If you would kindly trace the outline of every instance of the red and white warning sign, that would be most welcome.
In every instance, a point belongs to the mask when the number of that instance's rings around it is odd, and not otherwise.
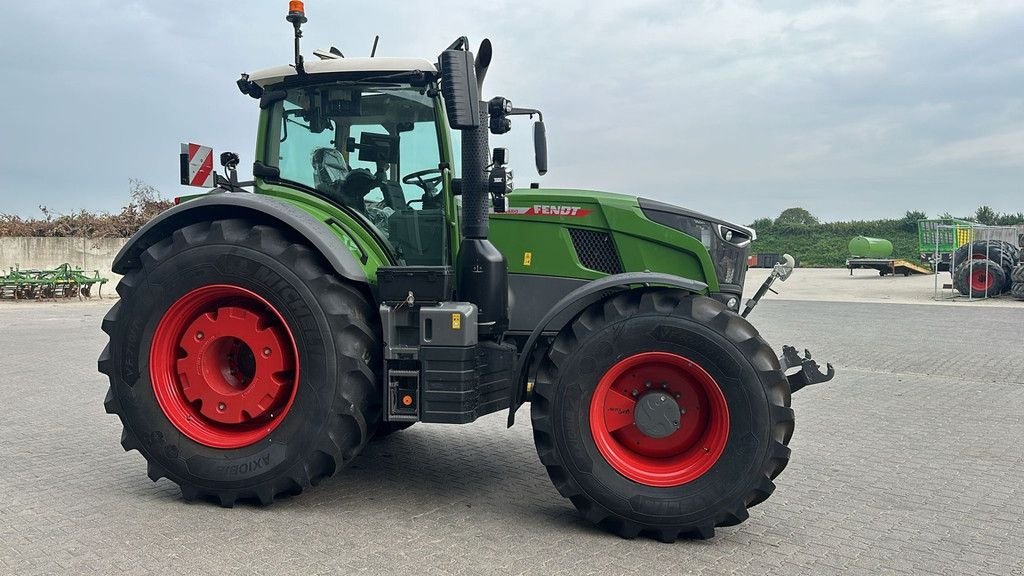
[[[181,143],[181,184],[190,186],[211,188],[215,186],[215,179],[213,169],[213,148],[191,143]]]

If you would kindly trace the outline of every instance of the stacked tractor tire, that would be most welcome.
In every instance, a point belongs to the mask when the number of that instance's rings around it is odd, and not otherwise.
[[[1024,270],[1020,264],[1021,252],[1019,247],[1009,242],[994,240],[983,240],[969,243],[959,248],[954,255],[953,286],[962,295],[977,298],[981,298],[999,295],[1011,291],[1019,298],[1024,298]]]
[[[1011,275],[1011,292],[1014,298],[1024,300],[1024,262],[1015,267]]]

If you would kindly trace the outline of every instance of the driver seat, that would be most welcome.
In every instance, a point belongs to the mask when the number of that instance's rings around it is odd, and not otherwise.
[[[385,204],[390,207],[395,211],[406,210],[410,209],[406,202],[404,191],[401,185],[397,182],[389,180],[383,180],[379,186],[383,194]]]
[[[361,195],[356,191],[352,191],[345,186],[345,180],[352,171],[340,150],[330,147],[322,147],[314,150],[311,156],[315,188],[333,201],[366,214],[365,199],[364,201],[365,192]]]

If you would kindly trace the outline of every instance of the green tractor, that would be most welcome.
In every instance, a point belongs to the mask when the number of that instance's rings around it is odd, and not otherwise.
[[[644,533],[669,542],[681,536],[708,538],[716,527],[736,525],[774,490],[773,480],[788,463],[794,420],[790,392],[833,377],[789,346],[779,358],[744,317],[773,283],[792,273],[792,260],[779,265],[741,314],[741,296],[753,230],[652,200],[579,190],[513,189],[505,149],[490,149],[489,135],[508,132],[512,115],[537,116],[534,132],[538,172],[548,168],[544,125],[539,110],[513,107],[504,97],[481,101],[482,87],[492,53],[486,40],[474,55],[461,37],[436,59],[344,58],[336,49],[315,52],[319,60],[305,62],[298,49],[304,10],[292,1],[288,17],[295,30],[295,63],[241,76],[239,90],[259,101],[260,113],[252,182],[238,182],[235,153],[221,154],[225,175],[211,174],[210,149],[187,145],[181,159],[184,183],[214,182],[210,192],[187,198],[140,229],[114,260],[120,298],[101,324],[110,339],[97,364],[111,382],[104,406],[123,423],[122,446],[145,456],[151,478],[177,482],[185,499],[210,499],[230,508],[238,499],[269,504],[279,497],[300,493],[348,465],[372,438],[423,423],[467,424],[488,413],[507,410],[509,427],[522,403],[530,402],[536,449],[556,488],[590,520],[626,538]]]

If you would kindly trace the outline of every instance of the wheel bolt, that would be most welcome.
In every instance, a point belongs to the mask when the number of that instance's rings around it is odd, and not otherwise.
[[[217,405],[218,411],[222,412],[226,410],[226,404],[222,402]]]
[[[272,352],[270,348],[268,347],[267,347],[263,349],[262,353],[264,357],[268,357],[270,356]]]
[[[204,333],[200,331],[201,332],[197,332],[195,336],[196,340],[200,340],[200,341],[204,339]]]
[[[652,385],[651,382],[646,382],[645,385],[646,388],[651,388]]]
[[[681,408],[680,410],[680,414],[683,415],[687,414],[686,413],[686,409],[685,408]]]
[[[632,389],[631,395],[635,397],[636,396],[638,396],[638,390],[634,389],[633,391]]]

